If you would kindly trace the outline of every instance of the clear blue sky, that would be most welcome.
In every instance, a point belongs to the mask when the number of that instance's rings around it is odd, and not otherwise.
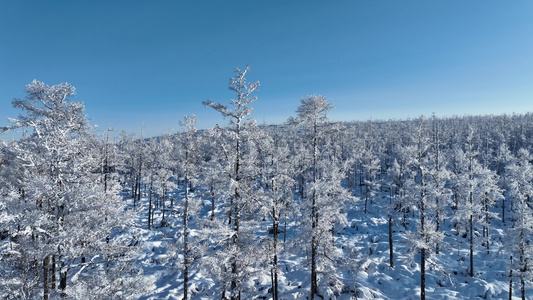
[[[24,97],[24,86],[36,78],[50,85],[68,81],[77,88],[78,95],[75,100],[84,102],[92,124],[98,124],[103,131],[109,126],[119,131],[123,129],[139,134],[143,123],[145,135],[152,136],[178,129],[178,120],[192,113],[198,115],[198,127],[204,128],[227,123],[214,111],[201,105],[206,98],[225,103],[234,95],[226,88],[235,68],[250,65],[249,80],[262,82],[253,114],[258,122],[279,123],[294,115],[300,98],[310,94],[322,94],[337,107],[330,115],[333,120],[400,119],[435,113],[439,116],[478,114],[520,113],[533,111],[533,1],[469,1],[455,0],[391,1],[58,1],[22,1],[0,0],[0,126],[8,124],[7,117],[16,117],[19,112],[11,107],[13,97]]]

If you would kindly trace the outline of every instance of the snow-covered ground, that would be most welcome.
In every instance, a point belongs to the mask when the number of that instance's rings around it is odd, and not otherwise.
[[[388,198],[378,198],[369,207],[367,214],[363,213],[363,203],[359,202],[347,211],[349,226],[337,229],[337,246],[343,250],[345,259],[339,273],[345,286],[340,294],[333,296],[337,299],[420,299],[420,278],[419,255],[412,257],[407,254],[409,244],[399,215],[394,220],[394,269],[389,264],[388,219],[387,214]],[[431,299],[508,299],[509,283],[509,257],[506,251],[502,251],[505,246],[505,228],[513,223],[509,221],[492,220],[490,254],[479,240],[474,250],[474,277],[468,277],[469,259],[469,246],[467,238],[457,234],[448,217],[441,225],[446,237],[438,255],[432,255],[427,261],[426,288],[426,298]],[[178,210],[167,214],[169,223],[167,227],[158,226],[161,219],[161,210],[156,210],[154,228],[147,230],[147,202],[143,199],[138,220],[141,250],[137,262],[143,267],[145,276],[154,281],[156,287],[140,299],[182,299],[183,285],[183,277],[178,246],[183,222]],[[279,287],[281,299],[308,299],[310,292],[310,270],[307,256],[282,251],[280,262],[281,274]],[[189,288],[191,299],[221,299],[220,286],[201,270],[193,266],[190,271]],[[243,299],[272,299],[269,289],[271,284],[269,275],[262,278],[253,278],[257,290],[253,293],[243,293]],[[513,287],[513,299],[519,299],[519,284]],[[294,229],[290,224],[287,228],[288,244]],[[176,191],[175,198],[179,200],[182,192]],[[283,248],[283,234],[279,234]],[[416,224],[407,224],[409,229]],[[260,226],[267,228],[266,222]],[[496,206],[495,211],[502,209]],[[476,231],[478,237],[482,234]],[[526,294],[533,292],[528,290]]]

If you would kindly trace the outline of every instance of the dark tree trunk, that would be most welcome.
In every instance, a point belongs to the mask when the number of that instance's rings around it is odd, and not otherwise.
[[[51,273],[50,271],[51,279],[51,289],[55,289],[56,287],[56,256],[54,255],[53,254],[52,258]]]
[[[65,270],[60,273],[60,288],[63,292],[66,288],[67,284],[67,271]]]
[[[135,182],[136,184],[136,178],[132,175],[134,174],[130,174],[132,180],[131,183],[131,195],[134,200],[134,204],[135,204],[136,194],[136,187]]]
[[[469,276],[472,277],[474,276],[473,261],[473,217],[474,216],[470,215],[469,225],[470,237],[470,242],[469,240],[470,248],[470,269]]]
[[[440,219],[439,206],[438,208],[439,203],[439,199],[437,196],[436,201],[437,206],[436,213],[436,232],[439,232],[440,230]],[[435,249],[435,253],[438,255],[440,251],[439,245],[437,242]]]
[[[149,198],[149,202],[148,219],[148,230],[151,230],[151,226],[152,210],[152,176],[150,179],[150,185]]]
[[[389,225],[388,223],[389,231],[389,253],[390,267],[393,268],[394,268],[394,262],[393,243],[393,230],[392,217],[393,216],[389,215]]]
[[[49,256],[46,256],[43,260],[43,298],[44,300],[48,300],[49,298],[49,279],[50,267]]]
[[[274,271],[271,267],[271,292],[273,296],[272,296],[273,298],[271,299],[274,299],[274,293],[275,295],[274,288]]]
[[[165,221],[165,203],[166,193],[166,189],[164,189],[163,192],[163,197],[160,199],[162,200],[161,204],[162,208],[162,221]]]
[[[505,202],[505,197],[503,197],[502,200],[502,221],[505,225],[505,206],[506,200]]]
[[[141,185],[142,167],[142,157],[140,154],[139,159],[139,168],[137,176],[137,201],[140,205],[141,193]],[[135,209],[135,204],[134,207]]]
[[[402,220],[402,224],[405,230],[409,229],[407,227],[407,220],[406,222],[407,214],[407,209],[403,208],[402,207],[403,216]]]
[[[393,231],[392,216],[393,215],[389,214],[388,231],[389,229],[389,255],[390,267],[393,268],[394,268],[394,264],[393,241]],[[389,197],[389,205],[392,205],[392,187],[389,192],[390,192]]]
[[[425,300],[425,290],[426,270],[425,266],[426,250],[427,249],[423,248],[420,250],[421,282],[421,300]],[[425,232],[425,192],[426,191],[422,190],[421,194],[420,209],[420,226],[421,232]],[[420,170],[420,178],[421,182],[420,184],[422,188],[424,187],[423,173],[421,168]]]
[[[232,289],[231,295],[231,299],[234,300],[240,300],[240,290],[237,294],[238,289],[237,280],[238,272],[238,268],[237,257],[234,256],[232,260],[232,272],[231,291]],[[235,213],[234,220],[234,230],[233,243],[237,248],[238,246],[238,242],[239,224],[239,220],[240,218],[239,213],[235,208],[234,215]]]
[[[473,261],[473,215],[471,212],[469,220],[469,239],[470,263],[470,269],[469,276],[472,277],[474,276]],[[473,196],[472,192],[470,192],[469,197],[470,204],[473,205]]]
[[[489,214],[488,197],[486,192],[485,194],[485,207],[484,205],[485,213],[485,218],[486,226],[484,226],[484,232],[486,239],[486,246],[487,254],[491,253],[490,252],[490,244],[489,225]]]
[[[277,213],[275,207],[273,209],[273,250],[274,254],[273,261],[273,269],[272,292],[273,300],[278,300],[278,251],[277,247],[278,239],[278,225]]]
[[[359,191],[362,196],[363,191],[362,193],[363,181],[362,166],[360,166],[359,171],[359,187],[360,191]]]
[[[316,228],[318,224],[318,214],[316,206],[315,194],[313,194],[312,218],[312,231],[311,254],[311,300],[315,300],[315,295],[318,294],[317,261],[317,254],[318,242],[316,234]]]
[[[318,294],[318,286],[317,265],[317,261],[318,239],[316,230],[318,225],[319,215],[317,205],[317,199],[316,190],[313,190],[312,199],[311,215],[312,221],[311,253],[311,300],[315,300],[315,295]],[[315,119],[314,127],[313,148],[313,156],[312,173],[313,187],[318,179],[317,169],[318,151],[318,129],[317,124]]]
[[[61,262],[60,265],[59,273],[60,277],[59,287],[61,290],[61,296],[62,298],[66,298],[67,294],[66,296],[65,290],[67,286],[67,274],[68,270],[64,268],[66,267],[65,266],[64,262]]]
[[[153,228],[154,221],[155,209],[156,208],[152,208],[150,221],[151,223],[151,227]],[[155,202],[157,202],[157,199],[154,199]]]
[[[317,254],[316,247],[316,239],[313,234],[312,242],[311,257],[312,262],[311,269],[311,300],[314,300],[318,290],[317,281],[317,275],[316,268],[317,270],[316,259]]]
[[[211,221],[213,221],[215,216],[215,196],[214,187],[212,183],[210,187],[211,203]]]
[[[188,193],[189,187],[188,189],[187,181],[188,179],[186,174],[185,177],[185,199],[184,208],[183,221],[184,227],[183,231],[184,237],[184,282],[183,299],[186,300],[188,296],[188,281],[189,261],[189,251],[188,236],[189,232],[188,227],[188,206],[189,202]]]
[[[234,201],[232,205],[231,211],[233,212],[233,229],[234,233],[232,242],[238,253],[239,245],[240,217],[239,206],[241,203],[241,195],[239,190],[239,186],[241,179],[240,169],[241,165],[241,153],[240,151],[241,147],[240,140],[241,136],[240,131],[240,120],[237,125],[236,129],[237,137],[236,146],[235,167],[234,171],[236,186],[234,193]],[[232,257],[232,264],[231,299],[234,300],[240,300],[240,286],[238,289],[237,281],[237,277],[239,273],[238,266],[238,261],[237,254]]]
[[[426,277],[425,270],[425,249],[421,249],[421,300],[425,300],[425,281]]]
[[[107,193],[107,185],[108,177],[107,170],[107,166],[105,166],[104,169],[104,192]]]
[[[514,257],[510,256],[510,264],[509,281],[509,300],[512,300],[512,296],[513,278],[513,258]]]
[[[365,185],[365,196],[364,209],[364,213],[367,214],[367,207],[368,199],[367,188]]]
[[[521,296],[522,300],[526,300],[525,285],[525,274],[527,271],[527,262],[525,262],[525,258],[524,255],[525,254],[521,254],[520,259],[520,266],[521,264],[520,271],[520,276],[521,292]],[[522,244],[521,247],[524,248],[526,246]],[[523,249],[521,251],[523,253]]]
[[[525,285],[525,281],[522,275],[521,277],[521,296],[522,300],[526,300]]]
[[[142,155],[139,155],[139,167],[136,180],[136,191],[137,201],[135,201],[135,197],[134,200],[134,210],[136,207],[136,202],[140,203],[141,193],[141,183],[142,165]]]

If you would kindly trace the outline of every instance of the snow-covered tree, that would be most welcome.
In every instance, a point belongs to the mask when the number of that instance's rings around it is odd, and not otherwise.
[[[533,158],[527,150],[521,148],[518,152],[516,160],[506,168],[510,181],[509,188],[509,196],[513,198],[513,206],[512,210],[514,225],[508,232],[509,241],[508,246],[514,262],[511,266],[512,274],[516,274],[520,281],[521,299],[526,299],[525,291],[527,283],[531,284],[533,277],[533,263],[531,259],[533,255],[533,167],[531,164]]]
[[[292,207],[293,193],[295,170],[290,151],[286,141],[274,130],[269,132],[267,128],[263,128],[258,138],[257,146],[259,170],[258,181],[262,214],[268,217],[272,222],[272,227],[268,229],[269,236],[272,233],[272,239],[266,242],[270,244],[267,253],[271,262],[272,294],[273,300],[279,300],[279,278],[282,271],[278,264],[279,256],[281,250],[278,239],[279,233],[284,233],[284,238],[286,235],[286,226],[282,230],[280,224],[285,217],[285,223]]]
[[[62,294],[70,294],[80,282],[84,282],[100,271],[107,277],[111,272],[105,272],[121,262],[120,255],[125,253],[126,249],[110,234],[113,229],[119,230],[130,224],[129,215],[124,212],[124,204],[118,194],[120,187],[109,178],[106,186],[102,180],[102,160],[91,132],[82,103],[70,102],[69,98],[75,95],[75,88],[67,83],[51,86],[35,80],[26,87],[26,99],[13,99],[13,105],[24,112],[16,119],[10,119],[13,125],[3,128],[3,131],[20,128],[29,130],[27,135],[15,143],[16,158],[26,171],[20,180],[22,191],[18,199],[25,207],[10,225],[9,234],[16,237],[18,243],[12,245],[14,251],[10,258],[18,261],[40,266],[44,300],[56,294],[56,277],[59,273],[59,286]],[[74,272],[70,280],[67,275]],[[31,267],[37,272],[37,268]]]
[[[227,147],[222,135],[222,130],[218,125],[214,128],[203,131],[204,137],[204,142],[200,144],[202,158],[201,171],[202,175],[199,179],[204,191],[204,197],[208,198],[211,202],[210,217],[210,221],[214,221],[216,210],[216,202],[217,198],[222,198],[226,197],[224,187],[227,179],[220,175],[226,174],[227,162],[229,160]]]
[[[148,204],[147,227],[149,230],[153,228],[156,209],[161,208],[163,212],[162,217],[161,224],[165,223],[164,217],[165,209],[164,205],[168,190],[172,190],[175,186],[173,179],[174,177],[174,162],[171,157],[173,145],[168,136],[163,136],[159,138],[152,138],[145,144],[141,155],[144,159],[144,175],[141,179],[141,183],[147,187]]]
[[[230,299],[240,299],[247,273],[254,270],[250,266],[257,263],[253,258],[252,252],[257,250],[253,236],[253,228],[247,224],[252,211],[256,208],[254,200],[256,196],[253,190],[254,166],[254,149],[253,134],[257,127],[255,121],[249,118],[253,111],[252,103],[258,98],[251,95],[259,88],[259,82],[248,82],[246,77],[249,67],[243,70],[236,69],[236,76],[230,79],[229,89],[237,94],[237,98],[229,100],[231,107],[209,100],[203,102],[204,106],[209,106],[222,114],[225,118],[229,118],[230,125],[223,132],[226,138],[228,155],[227,165],[225,169],[228,183],[225,187],[226,193],[230,198],[227,208],[228,212],[228,223],[231,230],[231,234],[224,250],[227,258],[222,261],[229,263],[225,269],[230,269],[229,280]]]
[[[513,163],[514,157],[510,151],[507,144],[505,143],[498,146],[496,161],[497,161],[496,168],[496,173],[498,177],[498,186],[501,190],[506,191],[510,191],[510,183],[511,181],[507,171],[507,167]],[[506,202],[507,195],[503,195],[501,203],[501,219],[504,224],[506,221],[506,216],[507,200]]]
[[[483,227],[484,237],[487,249],[489,249],[490,239],[488,232],[489,223],[490,219],[497,216],[488,209],[493,206],[498,199],[499,191],[496,178],[495,173],[482,165],[477,161],[478,152],[473,141],[474,135],[474,129],[468,125],[465,135],[465,143],[464,150],[456,147],[454,157],[456,166],[454,170],[453,178],[457,208],[453,219],[459,231],[468,231],[470,259],[469,276],[474,277],[474,231],[475,227],[480,225]]]
[[[362,186],[364,186],[364,197],[365,201],[364,206],[364,211],[366,215],[368,208],[368,202],[372,203],[374,198],[379,194],[380,186],[378,176],[379,172],[381,168],[381,162],[378,155],[379,154],[370,144],[367,149],[365,147],[361,156],[361,167],[363,176],[362,181]]]
[[[435,199],[430,195],[437,187],[430,171],[435,166],[429,159],[429,152],[431,148],[430,138],[426,126],[425,118],[421,117],[417,122],[417,127],[415,132],[413,132],[413,139],[416,144],[412,146],[407,146],[408,157],[411,157],[407,165],[410,169],[410,173],[405,183],[405,202],[410,204],[419,214],[417,230],[409,232],[408,236],[411,244],[410,252],[413,254],[420,254],[421,290],[420,295],[421,299],[425,299],[426,295],[426,261],[429,259],[432,252],[442,241],[445,235],[441,232],[437,231],[436,225],[433,221],[436,214],[436,206]]]
[[[23,166],[22,161],[18,158],[16,142],[8,142],[0,141],[0,261],[3,261],[0,265],[0,297],[8,299],[9,296],[24,299],[37,298],[39,288],[41,271],[34,255],[38,250],[34,243],[28,243],[23,234],[27,224],[31,224],[36,215],[33,209],[34,204],[27,201],[25,180],[28,170]]]
[[[180,121],[180,125],[183,129],[183,132],[179,134],[179,139],[176,144],[178,155],[178,168],[180,169],[184,179],[184,197],[180,203],[180,206],[183,218],[183,239],[182,243],[183,265],[183,280],[184,284],[183,293],[183,299],[188,299],[188,290],[189,270],[192,263],[191,244],[189,240],[190,230],[189,222],[190,216],[192,195],[191,194],[191,188],[197,183],[199,175],[199,164],[200,160],[199,145],[199,141],[196,129],[196,115],[185,116],[183,121]]]
[[[324,288],[323,292],[331,295],[343,286],[337,275],[334,260],[342,253],[335,247],[334,238],[334,229],[336,224],[346,224],[346,216],[343,210],[347,201],[353,199],[348,191],[341,185],[341,181],[344,177],[344,172],[330,160],[329,149],[325,145],[325,136],[327,132],[328,118],[328,112],[333,108],[331,103],[327,102],[324,96],[313,95],[301,99],[301,103],[297,110],[297,121],[301,127],[302,142],[309,155],[308,167],[305,171],[306,179],[302,202],[303,215],[307,216],[303,221],[302,233],[309,246],[311,265],[311,299],[321,295],[320,284]],[[319,274],[323,274],[320,279]]]

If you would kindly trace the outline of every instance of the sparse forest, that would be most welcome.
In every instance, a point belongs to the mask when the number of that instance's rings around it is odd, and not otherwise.
[[[282,124],[258,125],[253,117],[253,102],[260,101],[259,82],[248,80],[248,67],[236,71],[228,84],[234,99],[218,102],[206,100],[203,105],[220,113],[227,125],[197,130],[195,115],[168,122],[182,125],[178,133],[146,138],[125,132],[112,136],[108,130],[98,137],[86,118],[83,104],[70,101],[76,89],[68,83],[50,86],[36,80],[26,86],[26,95],[11,102],[21,113],[0,131],[23,130],[21,139],[0,141],[0,299],[421,299],[533,299],[533,114],[438,117],[434,115],[408,120],[332,122],[327,115],[335,106],[323,95],[304,95],[293,117]]]

